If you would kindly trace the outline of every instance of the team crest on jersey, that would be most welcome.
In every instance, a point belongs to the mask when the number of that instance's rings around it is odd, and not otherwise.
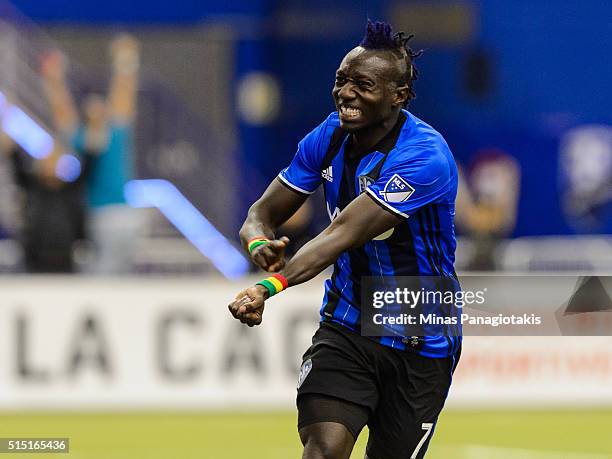
[[[299,389],[310,372],[312,368],[312,361],[313,360],[309,359],[305,361],[304,361],[301,367],[299,374],[297,388]]]
[[[324,179],[330,182],[333,182],[333,170],[332,166],[329,166],[329,167],[323,170],[321,174]]]
[[[384,189],[381,193],[384,200],[388,202],[395,203],[404,202],[414,193],[415,189],[410,184],[397,174],[394,174],[391,178],[385,185]]]
[[[366,175],[364,175],[358,177],[359,185],[359,192],[362,193],[371,185],[374,183],[374,180]]]

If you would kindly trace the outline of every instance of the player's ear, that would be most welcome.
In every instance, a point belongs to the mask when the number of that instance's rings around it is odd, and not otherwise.
[[[405,103],[408,97],[409,91],[408,85],[402,85],[395,88],[393,105],[397,107],[398,106],[403,106]]]

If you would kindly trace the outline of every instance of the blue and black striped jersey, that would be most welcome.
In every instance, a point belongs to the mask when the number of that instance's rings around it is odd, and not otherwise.
[[[279,174],[278,179],[286,186],[297,192],[311,194],[323,183],[327,210],[331,220],[355,198],[363,192],[385,209],[402,218],[402,223],[360,247],[343,252],[335,262],[332,277],[325,282],[325,293],[321,310],[322,319],[337,322],[356,332],[360,332],[360,311],[362,278],[369,276],[432,276],[455,277],[454,258],[456,243],[454,232],[454,217],[458,178],[456,164],[448,146],[442,136],[430,126],[403,109],[394,128],[368,154],[357,156],[352,155],[349,134],[341,130],[337,112],[333,113],[299,143],[297,152],[290,165]],[[399,349],[415,349],[422,355],[433,358],[451,356],[459,349],[461,337],[447,336],[442,332],[437,336],[414,337],[384,336],[374,338],[384,345]]]

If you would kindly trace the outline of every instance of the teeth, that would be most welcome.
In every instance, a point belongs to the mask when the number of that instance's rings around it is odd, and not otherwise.
[[[355,108],[342,106],[341,109],[342,114],[349,117],[357,117],[361,115],[361,110]]]

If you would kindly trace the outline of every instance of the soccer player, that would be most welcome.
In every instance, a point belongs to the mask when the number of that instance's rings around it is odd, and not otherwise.
[[[358,434],[367,423],[370,431],[366,459],[416,459],[424,456],[449,389],[460,350],[460,336],[385,336],[373,338],[360,335],[360,307],[363,276],[439,276],[455,278],[453,217],[457,185],[457,171],[452,154],[440,133],[404,109],[414,96],[413,83],[417,74],[412,60],[417,56],[409,47],[403,33],[393,35],[390,24],[369,22],[362,42],[345,56],[337,71],[332,94],[337,110],[300,142],[295,157],[250,209],[239,236],[255,263],[274,275],[239,293],[229,307],[234,317],[251,326],[261,324],[265,300],[286,288],[308,281],[333,263],[333,275],[326,282],[319,329],[304,357],[298,384],[298,428],[304,448],[303,459],[348,459]],[[275,237],[275,230],[292,215],[320,185],[324,186],[326,206],[332,223],[285,263],[284,251],[289,239]]]

